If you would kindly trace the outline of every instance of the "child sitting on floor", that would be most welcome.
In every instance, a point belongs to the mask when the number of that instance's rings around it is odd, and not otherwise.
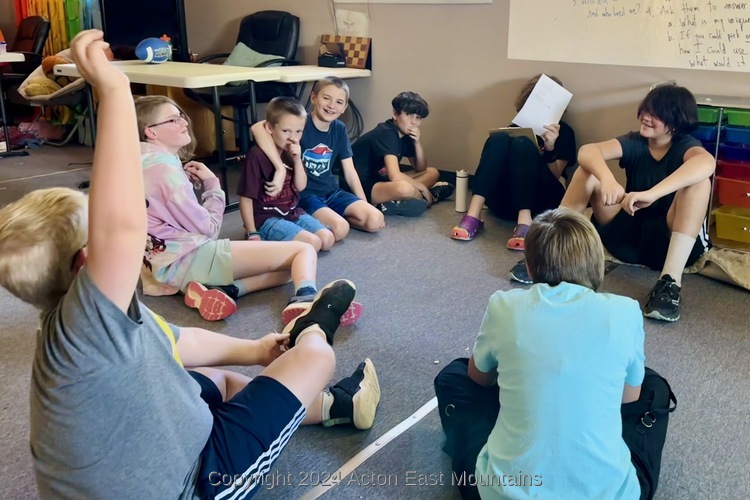
[[[641,430],[648,433],[646,440],[629,439],[631,427],[623,427],[632,414],[630,403],[655,399],[654,394],[669,394],[668,383],[652,370],[645,378],[643,317],[635,300],[597,291],[604,277],[604,259],[601,241],[591,222],[579,213],[561,207],[541,214],[531,224],[525,240],[526,264],[535,284],[531,288],[495,292],[491,297],[470,359],[457,359],[440,372],[435,381],[441,419],[447,438],[445,450],[453,459],[454,477],[474,476],[479,482],[458,484],[465,498],[604,498],[632,499],[652,497],[658,477],[658,465],[666,435],[666,426]],[[668,406],[660,397],[658,405]]]
[[[63,187],[35,191],[0,210],[0,284],[17,297],[40,310],[40,323],[31,373],[30,404],[30,448],[39,496],[44,499],[73,498],[198,498],[247,497],[257,492],[270,468],[300,424],[351,424],[362,430],[373,425],[381,391],[372,362],[367,358],[351,376],[326,389],[335,367],[335,355],[331,346],[340,320],[356,293],[349,280],[337,280],[319,292],[310,308],[288,325],[283,334],[272,333],[257,339],[239,339],[196,328],[177,328],[140,303],[136,292],[148,223],[135,113],[128,78],[105,58],[101,31],[90,30],[79,33],[70,44],[76,68],[99,95],[98,130],[92,170],[90,196]],[[266,368],[255,378],[207,366],[258,365]],[[217,473],[235,477],[233,481],[216,481]],[[148,464],[158,464],[158,480],[153,479],[154,469]]]
[[[368,203],[352,159],[352,153],[346,127],[339,119],[346,109],[349,101],[349,86],[338,77],[327,77],[316,82],[310,97],[313,108],[306,121],[301,140],[302,162],[307,173],[307,185],[300,195],[299,206],[332,230],[337,242],[343,240],[348,234],[350,227],[368,232],[376,232],[384,227],[384,218],[382,213]],[[264,121],[251,126],[254,139],[277,169],[273,182],[269,183],[266,190],[267,195],[275,194],[281,184],[285,167],[275,146],[266,133]],[[344,183],[349,186],[350,192],[341,189],[333,169],[339,160]]]
[[[274,180],[275,168],[268,156],[256,145],[248,153],[245,166],[239,179],[238,192],[240,210],[248,240],[289,241],[293,240],[309,243],[318,251],[329,251],[335,242],[334,234],[316,219],[298,207],[300,192],[304,190],[307,184],[307,177],[301,159],[300,141],[305,123],[306,113],[303,107],[296,99],[287,97],[276,97],[270,101],[267,107],[264,131],[270,136],[285,167],[285,176],[280,193],[271,196],[266,193],[266,186]]]
[[[421,141],[421,123],[429,114],[429,108],[425,100],[415,92],[401,92],[392,101],[392,118],[378,125],[358,139],[352,146],[354,163],[362,183],[365,195],[372,204],[379,206],[385,215],[417,216],[422,214],[430,204],[449,197],[455,190],[454,186],[446,182],[439,182],[439,170],[428,165]],[[403,157],[408,158],[412,166],[410,170],[402,171],[400,162]]]

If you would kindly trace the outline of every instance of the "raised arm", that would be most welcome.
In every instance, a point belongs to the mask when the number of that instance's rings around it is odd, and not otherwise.
[[[102,39],[102,31],[89,29],[78,34],[71,43],[71,56],[81,74],[97,92],[100,97],[97,122],[98,132],[94,153],[89,200],[89,233],[87,266],[93,282],[121,311],[126,311],[134,295],[141,267],[147,231],[146,207],[135,109],[127,77],[110,63],[103,52],[108,46]]]
[[[408,134],[413,140],[415,152],[415,156],[409,158],[411,164],[415,171],[422,172],[426,170],[427,164],[425,153],[420,140],[421,134],[421,129],[417,127],[408,128]]]

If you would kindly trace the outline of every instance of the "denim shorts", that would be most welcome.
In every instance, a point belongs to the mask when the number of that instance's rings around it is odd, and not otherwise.
[[[342,189],[338,189],[327,196],[310,195],[301,197],[299,203],[299,207],[309,214],[313,214],[318,210],[322,208],[329,208],[344,218],[346,209],[352,204],[362,199]]]
[[[262,240],[267,241],[291,241],[302,231],[306,230],[314,234],[318,231],[327,228],[323,224],[309,214],[305,213],[299,217],[296,221],[291,221],[281,218],[275,218],[267,219],[260,228],[259,232]]]

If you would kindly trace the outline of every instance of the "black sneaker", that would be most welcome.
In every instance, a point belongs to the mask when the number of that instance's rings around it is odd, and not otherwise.
[[[334,398],[330,411],[330,419],[323,422],[325,427],[341,424],[351,424],[358,429],[363,430],[372,427],[381,395],[378,379],[374,366],[371,360],[367,357],[357,368],[351,376],[343,379],[333,386],[327,389]]]
[[[528,272],[525,259],[521,259],[510,271],[510,276],[511,280],[521,283],[526,284],[533,284],[533,281]]]
[[[239,298],[239,291],[238,287],[232,284],[233,285],[226,285],[222,286],[214,285],[205,285],[207,289],[217,289],[222,291],[225,293],[235,301]]]
[[[297,338],[302,331],[311,326],[317,324],[324,333],[329,344],[333,344],[334,335],[340,323],[341,317],[347,312],[357,290],[351,281],[342,279],[331,282],[319,291],[310,307],[287,324],[282,333],[290,333],[290,347],[294,346]]]
[[[410,200],[393,201],[385,202],[380,205],[380,210],[386,215],[398,215],[408,217],[415,217],[424,213],[428,207],[427,201],[423,199],[408,199]]]
[[[441,181],[434,184],[429,190],[432,195],[434,203],[444,200],[448,198],[454,194],[455,190],[455,186],[447,182]]]
[[[681,287],[677,285],[675,280],[669,275],[663,275],[657,282],[650,292],[643,312],[645,317],[671,322],[677,321],[680,316],[679,312]]]

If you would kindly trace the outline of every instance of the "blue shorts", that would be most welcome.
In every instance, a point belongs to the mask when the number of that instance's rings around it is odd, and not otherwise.
[[[263,488],[270,468],[306,415],[306,410],[299,400],[284,386],[276,380],[263,376],[256,377],[241,391],[227,402],[222,401],[221,392],[211,380],[201,373],[190,371],[190,375],[201,386],[201,398],[207,403],[214,418],[211,434],[202,452],[197,487],[202,498],[248,498]]]
[[[362,200],[356,196],[342,189],[338,189],[327,196],[310,195],[301,197],[299,203],[299,207],[309,214],[314,214],[317,210],[328,207],[341,216],[345,218],[345,211],[351,204]]]
[[[281,218],[274,218],[268,219],[264,222],[259,231],[262,240],[269,241],[292,241],[301,231],[305,230],[315,234],[316,232],[327,228],[323,224],[307,213],[302,215],[295,221],[291,221]]]

